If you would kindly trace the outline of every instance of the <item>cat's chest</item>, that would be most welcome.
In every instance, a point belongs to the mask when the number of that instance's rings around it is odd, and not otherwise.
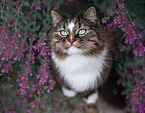
[[[59,60],[53,53],[52,57],[54,61],[56,66],[58,69],[60,73],[60,76],[64,78],[64,80],[68,83],[71,88],[78,92],[81,92],[95,87],[95,83],[97,82],[97,78],[99,78],[100,77],[103,70],[103,66],[105,62],[105,58],[106,54],[105,55],[104,53],[97,57],[92,57],[80,55],[75,55],[69,56],[65,59],[63,60]]]

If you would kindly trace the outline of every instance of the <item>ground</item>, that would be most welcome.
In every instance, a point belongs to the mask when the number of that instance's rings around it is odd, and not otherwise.
[[[63,96],[62,92],[58,89],[54,89],[51,93],[52,96],[50,100],[51,104],[51,106],[55,112],[56,113],[129,113],[127,107],[119,108],[115,107],[107,102],[106,101],[100,94],[100,97],[96,103],[97,104],[92,105],[88,105],[80,98],[74,97],[76,98],[68,98],[64,96]],[[5,107],[8,107],[13,104],[9,102],[12,101],[13,101],[13,93],[18,89],[12,88],[11,88],[9,84],[5,83],[2,85],[5,90],[7,90],[7,91],[4,95],[2,91],[0,94],[8,97],[6,101],[2,101],[1,105],[5,105]],[[19,110],[17,107],[17,110],[21,113],[25,113],[27,112],[27,108],[29,104],[27,99],[26,97],[22,103],[18,103],[22,106]],[[46,109],[42,109],[43,110],[37,112],[41,113],[51,113]],[[45,99],[47,95],[43,97]],[[19,99],[18,97],[16,100]],[[6,113],[8,113],[7,111]]]
[[[102,97],[99,98],[95,105],[87,105],[80,97],[79,99],[76,103],[75,100],[76,99],[64,97],[60,90],[55,90],[51,93],[53,94],[52,103],[55,108],[57,112],[58,113],[128,113],[128,111],[126,107],[121,109],[113,107],[114,106],[110,105],[106,102],[105,101]]]

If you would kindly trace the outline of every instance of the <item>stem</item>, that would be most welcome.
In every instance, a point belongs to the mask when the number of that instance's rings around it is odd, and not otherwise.
[[[35,33],[36,21],[36,9],[35,12],[34,18],[33,31],[33,37],[32,37],[34,40]],[[32,39],[32,41],[33,41],[33,40]]]
[[[3,12],[4,10],[5,2],[5,0],[2,8],[2,12],[1,17],[3,20]]]
[[[49,4],[50,2],[48,0],[47,9],[47,20],[49,17],[50,5]],[[49,20],[48,23],[49,25]]]
[[[32,52],[33,41],[35,36],[35,32],[36,22],[36,13],[37,15],[36,11],[38,10],[35,10],[34,20],[33,29],[33,33],[32,40],[31,38],[29,45],[30,43],[30,51],[29,60],[31,58]]]
[[[22,7],[23,0],[22,0],[20,6],[19,5],[17,16],[15,24],[16,24],[15,27],[15,32],[17,29],[17,25],[19,16],[21,5]]]

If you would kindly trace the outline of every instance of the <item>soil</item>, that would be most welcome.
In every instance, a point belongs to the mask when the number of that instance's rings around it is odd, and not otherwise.
[[[55,90],[52,92],[53,96],[52,101],[52,105],[54,106],[57,113],[129,113],[126,107],[122,108],[118,108],[108,104],[101,96],[96,103],[97,104],[88,105],[81,99],[83,98],[79,98],[76,102],[75,98],[70,98],[64,97],[61,91],[59,90]]]
[[[88,105],[83,101],[81,97],[69,98],[65,97],[59,89],[56,89],[51,92],[52,97],[50,101],[54,111],[56,111],[53,113],[129,113],[129,110],[125,107],[121,108],[115,107],[107,102],[104,98],[100,96],[96,104]],[[9,84],[5,83],[4,85],[3,83],[3,88],[7,90],[7,93],[3,94],[3,93],[0,94],[8,97],[7,100],[2,102],[0,106],[2,105],[6,107],[9,107],[12,103],[9,102],[12,101],[13,101],[13,93],[17,90],[13,88],[11,88]],[[20,102],[21,108],[16,108],[17,113],[27,113],[27,108],[29,104],[27,99],[25,98],[21,104]],[[50,113],[48,109],[49,108],[45,108],[40,111],[37,112],[41,113]],[[46,97],[47,96],[44,96],[44,100]],[[19,99],[19,97],[16,98]],[[7,113],[9,112],[4,112]],[[13,113],[12,111],[11,113]]]

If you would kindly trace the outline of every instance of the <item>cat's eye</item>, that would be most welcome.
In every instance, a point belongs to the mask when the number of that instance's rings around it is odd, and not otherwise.
[[[61,30],[60,33],[62,36],[67,36],[68,35],[67,31],[63,30]]]
[[[86,29],[81,29],[78,31],[78,35],[84,35],[86,33]]]

